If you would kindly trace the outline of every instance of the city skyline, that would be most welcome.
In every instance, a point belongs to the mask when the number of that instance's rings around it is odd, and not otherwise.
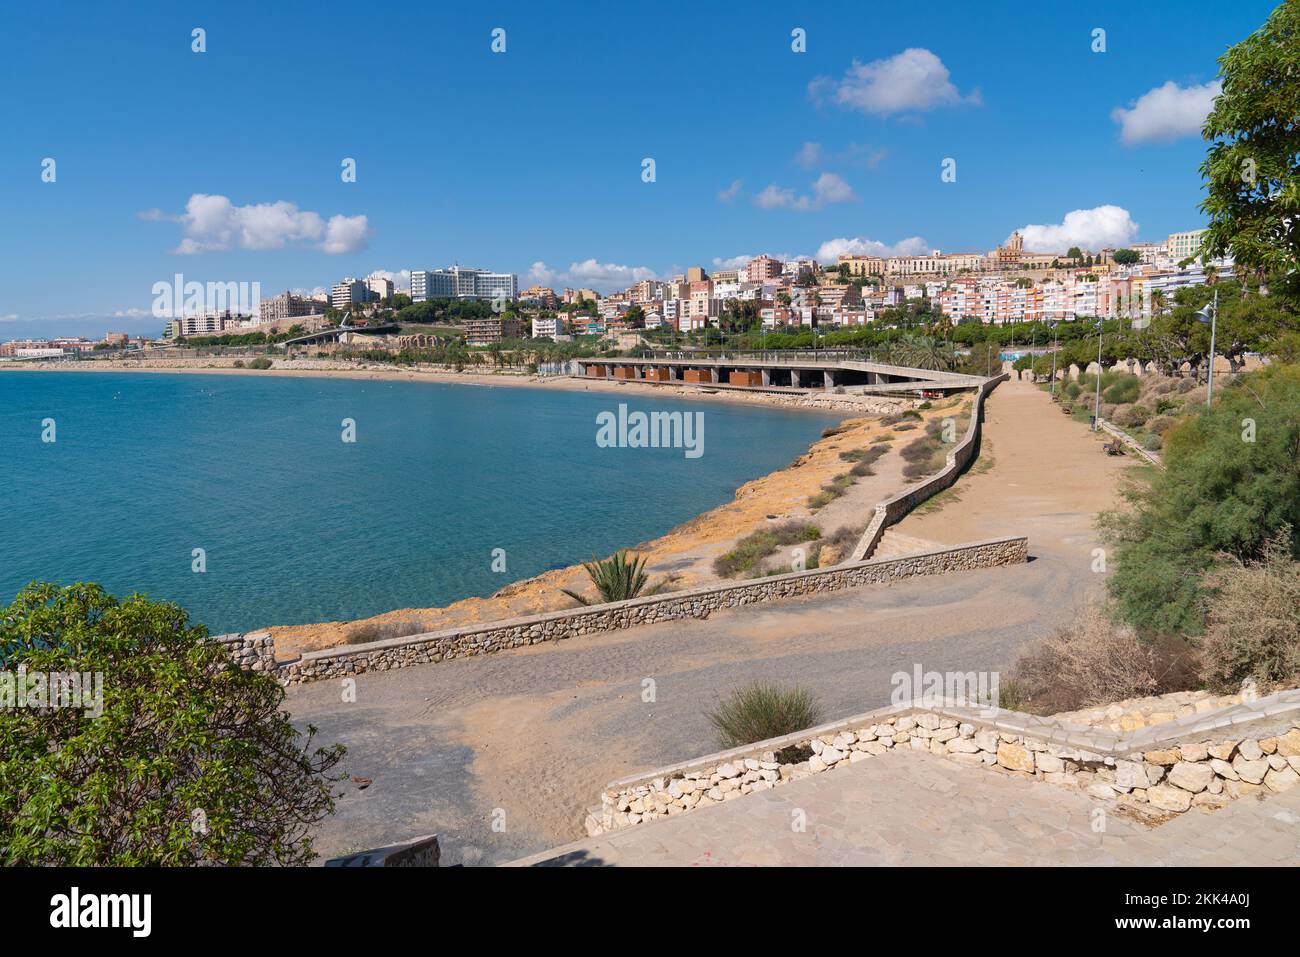
[[[237,7],[216,17],[160,10],[127,36],[108,13],[87,5],[55,31],[31,10],[3,42],[15,73],[39,71],[58,43],[67,68],[46,75],[16,112],[32,153],[0,157],[3,197],[14,226],[0,251],[25,282],[0,301],[0,339],[120,330],[150,332],[151,285],[180,271],[201,281],[257,281],[267,290],[327,290],[342,277],[387,273],[405,287],[407,270],[459,263],[517,273],[520,284],[618,289],[642,278],[667,278],[697,263],[712,271],[761,253],[833,261],[838,253],[986,252],[1020,229],[1030,249],[1151,242],[1201,225],[1198,122],[1212,95],[1216,55],[1259,25],[1269,6],[1247,4],[1206,23],[1173,10],[1098,6],[1087,14],[946,10],[937,17],[891,11],[887,24],[847,8],[795,13],[773,9],[723,21],[693,22],[686,7],[593,21],[572,8],[400,15],[350,39],[353,54],[333,61],[323,38],[340,13]],[[454,85],[477,93],[444,122],[437,93]],[[310,64],[338,63],[338,80],[302,79]],[[144,105],[130,116],[99,114],[117,98]],[[439,58],[419,56],[421,35],[439,40]],[[228,76],[233,61],[257,65],[256,75]],[[642,68],[626,68],[627,45],[636,44]],[[45,158],[56,160],[54,182],[41,181]],[[194,27],[204,29],[204,53],[192,52]],[[491,51],[496,28],[505,29],[503,53]],[[956,181],[942,179],[944,160],[955,160]],[[356,162],[356,182],[343,182],[348,158]],[[642,181],[646,158],[654,159],[654,182]],[[99,70],[89,103],[83,81]],[[981,44],[968,41],[977,18]]]

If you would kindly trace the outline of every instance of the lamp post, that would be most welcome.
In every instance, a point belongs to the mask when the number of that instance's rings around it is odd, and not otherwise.
[[[1097,321],[1098,341],[1098,356],[1097,363],[1098,367],[1096,387],[1096,395],[1093,422],[1093,431],[1099,430],[1101,385],[1102,371],[1102,326],[1103,320],[1099,317]]]
[[[1053,359],[1050,394],[1054,397],[1056,385],[1057,367],[1058,334],[1058,323],[1053,321],[1050,325],[1053,332]]]
[[[1209,360],[1207,375],[1207,409],[1211,407],[1213,383],[1213,367],[1214,363],[1217,326],[1217,314],[1218,292],[1216,287],[1212,303],[1195,312],[1195,317],[1198,322],[1211,324],[1211,338]]]

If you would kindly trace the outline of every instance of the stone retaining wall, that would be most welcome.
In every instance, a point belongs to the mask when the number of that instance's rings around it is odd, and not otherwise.
[[[945,467],[934,475],[877,504],[872,519],[850,555],[849,561],[863,561],[873,553],[886,528],[896,523],[920,503],[954,484],[961,473],[970,463],[977,451],[982,425],[984,400],[997,385],[1009,378],[1007,372],[985,380],[976,391],[975,401],[966,433],[948,454]]]
[[[601,793],[601,804],[588,815],[584,825],[591,836],[730,800],[901,749],[917,750],[993,771],[1084,791],[1094,798],[1121,804],[1158,822],[1195,807],[1211,811],[1243,796],[1287,790],[1300,784],[1300,691],[1288,691],[1255,701],[1195,714],[1125,735],[1009,711],[952,706],[925,708],[909,704],[881,709],[811,729],[613,782]]]
[[[921,576],[1023,563],[1028,559],[1027,538],[1015,537],[960,545],[897,558],[857,562],[733,583],[716,584],[629,600],[425,633],[406,637],[312,651],[292,660],[276,661],[272,636],[265,632],[217,637],[244,667],[275,672],[286,685],[432,663],[670,620],[705,619],[716,610]]]

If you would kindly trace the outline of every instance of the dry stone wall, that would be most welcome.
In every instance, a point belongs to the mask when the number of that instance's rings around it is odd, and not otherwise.
[[[673,620],[706,618],[716,610],[922,576],[1024,563],[1028,556],[1027,538],[1015,537],[961,545],[898,558],[850,563],[731,584],[712,585],[624,601],[311,652],[289,661],[276,661],[272,636],[267,632],[219,636],[241,666],[275,672],[286,685],[475,656],[545,642],[576,638],[607,631]]]
[[[902,749],[921,751],[963,764],[1085,792],[1095,799],[1125,806],[1158,822],[1193,808],[1214,810],[1240,797],[1288,790],[1300,784],[1300,691],[1286,691],[1266,698],[1198,712],[1124,735],[1014,712],[963,707],[917,707],[910,704],[877,710],[805,731],[614,782],[601,793],[601,804],[586,817],[585,828],[591,836],[725,802]]]

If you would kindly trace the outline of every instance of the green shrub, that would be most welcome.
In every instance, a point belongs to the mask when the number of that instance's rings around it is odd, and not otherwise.
[[[731,550],[716,558],[713,563],[713,571],[721,577],[730,577],[755,569],[764,558],[782,548],[790,545],[818,540],[822,532],[813,523],[793,520],[775,526],[761,529],[740,540]]]
[[[1139,398],[1141,383],[1140,378],[1134,375],[1120,375],[1108,387],[1105,383],[1106,379],[1103,375],[1103,387],[1102,394],[1105,401],[1116,404],[1125,404],[1134,402]]]
[[[818,724],[822,717],[822,710],[812,693],[800,687],[784,687],[777,685],[757,682],[734,692],[706,717],[715,729],[718,744],[725,749],[738,747],[808,729]]]
[[[1071,399],[1076,399],[1082,392],[1081,386],[1076,382],[1070,382],[1063,387],[1062,391],[1067,398]]]
[[[1101,526],[1112,551],[1115,572],[1106,583],[1121,618],[1144,634],[1199,635],[1203,629],[1204,575],[1225,555],[1246,564],[1261,559],[1266,544],[1286,527],[1292,557],[1300,556],[1294,524],[1300,508],[1300,366],[1275,363],[1259,371],[1244,374],[1215,393],[1220,397],[1213,410],[1199,409],[1168,432],[1162,453],[1163,470],[1149,472],[1124,491],[1125,508],[1102,516]],[[1255,421],[1254,441],[1243,441],[1242,420]]]
[[[265,357],[259,357],[252,360],[247,364],[249,369],[263,370],[271,368],[273,364],[272,359]]]
[[[332,787],[340,779],[331,773],[343,756],[342,748],[312,749],[312,731],[296,731],[284,706],[285,690],[271,673],[244,670],[177,606],[133,595],[119,601],[93,583],[67,587],[33,582],[0,615],[0,664],[7,673],[102,675],[95,703],[76,708],[0,707],[0,861],[9,866],[100,867],[104,866],[305,865],[315,857],[309,833],[333,811]],[[208,826],[200,831],[191,825],[200,810]]]
[[[1163,436],[1175,423],[1175,419],[1168,416],[1156,416],[1147,423],[1148,430],[1155,434]]]
[[[1161,450],[1163,443],[1162,437],[1157,434],[1149,434],[1143,438],[1142,445],[1147,451],[1156,452]]]

